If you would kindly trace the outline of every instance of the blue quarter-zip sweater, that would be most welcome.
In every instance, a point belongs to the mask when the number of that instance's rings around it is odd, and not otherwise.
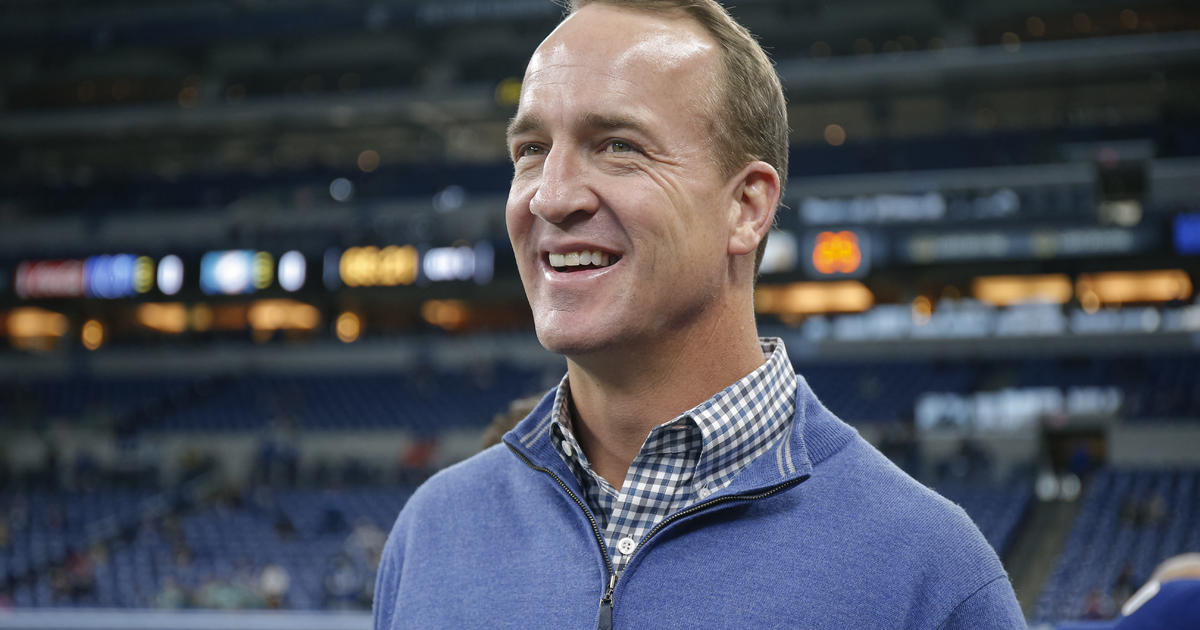
[[[799,379],[793,425],[777,446],[748,465],[727,488],[668,517],[640,542],[623,574],[614,577],[603,540],[572,473],[549,442],[551,394],[498,445],[435,475],[418,489],[400,513],[385,548],[376,585],[374,615],[376,630],[462,628],[645,629],[746,628],[862,629],[883,628],[1022,628],[1026,625],[1005,572],[994,551],[962,510],[909,477],[820,404],[803,379]]]

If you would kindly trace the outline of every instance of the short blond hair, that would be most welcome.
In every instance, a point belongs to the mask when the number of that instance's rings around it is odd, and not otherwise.
[[[568,12],[573,13],[590,4],[600,4],[661,15],[682,14],[696,21],[718,42],[721,51],[722,75],[717,78],[718,91],[710,107],[710,125],[719,148],[716,164],[725,176],[730,176],[751,161],[760,160],[772,166],[777,172],[780,182],[780,200],[787,182],[788,166],[788,131],[786,104],[779,78],[771,61],[754,36],[740,24],[715,0],[569,0]],[[755,269],[756,274],[768,240],[764,235],[756,253]]]

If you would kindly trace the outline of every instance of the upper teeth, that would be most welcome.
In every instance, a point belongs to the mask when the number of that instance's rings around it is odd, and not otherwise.
[[[610,256],[608,253],[599,251],[576,251],[578,252],[558,253],[549,253],[549,259],[550,265],[554,267],[563,267],[587,265],[608,266],[610,263]]]

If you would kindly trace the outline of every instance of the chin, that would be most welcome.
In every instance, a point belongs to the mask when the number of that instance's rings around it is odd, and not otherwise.
[[[580,335],[573,335],[560,330],[543,331],[540,326],[536,334],[540,344],[549,351],[566,356],[579,356],[598,350],[600,345],[593,340],[585,338]]]
[[[560,324],[546,324],[536,323],[535,326],[539,343],[549,351],[568,357],[580,357],[599,352],[617,345],[613,340],[602,334],[596,334],[596,331],[582,331],[578,327],[564,326]]]

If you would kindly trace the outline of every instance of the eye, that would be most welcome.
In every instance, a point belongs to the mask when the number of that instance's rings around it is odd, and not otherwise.
[[[621,153],[632,152],[636,150],[632,144],[628,142],[620,140],[611,140],[605,146],[605,151],[612,153]]]
[[[523,157],[530,157],[545,154],[545,149],[541,145],[530,143],[519,145],[515,153],[516,159],[519,159]]]

